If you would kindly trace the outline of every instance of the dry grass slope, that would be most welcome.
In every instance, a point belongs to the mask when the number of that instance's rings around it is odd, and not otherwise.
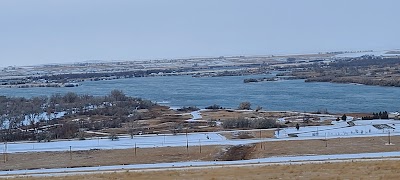
[[[380,179],[384,180],[393,179],[398,179],[400,176],[399,166],[400,168],[400,161],[369,161],[367,162],[351,162],[331,163],[313,164],[291,165],[259,165],[240,167],[234,167],[212,168],[201,169],[195,168],[170,170],[148,171],[131,172],[111,173],[84,175],[58,177],[32,178],[33,177],[16,178],[16,180],[27,180],[25,179],[40,180],[58,179],[73,180],[77,179],[90,180],[117,179],[133,179],[137,180],[144,179],[164,179],[204,179],[208,180],[221,179],[302,179],[320,180],[331,179]]]
[[[204,161],[223,160],[250,159],[277,156],[284,156],[307,155],[313,154],[317,155],[334,154],[347,154],[360,153],[383,152],[400,151],[400,136],[393,136],[391,139],[394,145],[388,146],[384,145],[387,141],[387,137],[342,138],[334,139],[328,139],[326,148],[326,142],[322,140],[309,140],[287,141],[266,142],[248,146],[252,148],[243,147],[229,148],[232,150],[224,151],[221,150],[230,147],[218,146],[202,146],[201,151],[198,146],[190,146],[188,152],[185,147],[144,148],[138,148],[136,157],[134,149],[110,150],[74,151],[71,160],[68,152],[50,152],[28,153],[21,153],[9,154],[9,162],[0,164],[0,170],[42,168],[57,168],[83,166],[98,166],[111,165],[134,164],[172,162],[200,160]]]
[[[0,164],[0,170],[19,169],[58,168],[71,167],[94,166],[116,165],[131,164],[159,163],[168,162],[191,161],[197,160],[206,161],[210,161],[214,160],[221,150],[223,146],[202,146],[200,154],[199,146],[195,147],[193,146],[187,151],[186,147],[174,147],[152,148],[137,148],[135,157],[135,149],[105,150],[74,151],[72,153],[72,160],[69,152],[48,152],[26,153],[17,153],[8,155],[8,160],[6,163],[2,162]]]

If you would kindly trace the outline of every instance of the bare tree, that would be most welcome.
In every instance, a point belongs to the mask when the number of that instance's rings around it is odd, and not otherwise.
[[[110,94],[110,98],[115,101],[124,101],[128,98],[127,97],[123,92],[124,91],[118,90],[114,89],[116,90],[112,90]]]
[[[241,110],[250,110],[251,108],[251,103],[246,101],[247,102],[241,102],[239,105],[238,109]]]

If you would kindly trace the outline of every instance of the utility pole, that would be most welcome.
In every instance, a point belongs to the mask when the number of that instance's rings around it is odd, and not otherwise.
[[[188,127],[186,127],[186,141],[187,153],[189,148],[188,137]]]
[[[201,154],[201,140],[199,138],[199,150]]]
[[[187,153],[189,148],[188,138],[186,136],[186,141]]]
[[[261,130],[260,131],[260,141],[262,139]],[[262,143],[261,141],[260,146],[261,150],[263,148]]]
[[[327,133],[325,133],[325,142],[326,148],[328,146],[327,139]]]
[[[7,142],[5,142],[4,145],[5,146],[4,149],[4,163],[8,162],[7,161]]]
[[[72,160],[72,146],[70,146],[70,160]]]
[[[135,149],[134,147],[135,151],[134,152],[136,158],[137,152],[137,146],[135,141]]]

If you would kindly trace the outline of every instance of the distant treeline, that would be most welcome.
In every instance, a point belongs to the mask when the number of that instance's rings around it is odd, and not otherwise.
[[[396,64],[400,64],[400,57],[386,58],[379,57],[375,56],[362,56],[364,57],[354,58],[347,61],[338,61],[330,64],[329,66],[335,68],[352,67],[357,66],[355,67],[368,66],[383,66]]]
[[[101,80],[97,78],[112,77],[122,77],[126,78],[139,77],[143,77],[148,76],[153,73],[163,73],[182,72],[186,70],[184,69],[169,69],[165,70],[148,70],[144,71],[142,70],[134,71],[114,72],[91,73],[85,73],[69,74],[65,74],[47,75],[36,77],[30,77],[29,79],[33,80],[37,80],[44,79],[50,81],[63,81],[71,79],[86,79]]]
[[[226,129],[240,128],[251,129],[261,129],[276,128],[279,126],[274,119],[267,119],[263,118],[259,119],[250,119],[242,118],[238,118],[236,119],[225,120],[222,125]],[[283,127],[283,125],[280,125],[280,127]]]
[[[389,119],[388,112],[386,111],[383,112],[375,113],[374,112],[372,116],[368,116],[362,117],[362,120],[366,120],[381,119]]]
[[[269,81],[276,81],[278,80],[274,77],[269,78],[265,77],[261,78],[252,78],[244,79],[243,82],[246,83],[256,82]]]

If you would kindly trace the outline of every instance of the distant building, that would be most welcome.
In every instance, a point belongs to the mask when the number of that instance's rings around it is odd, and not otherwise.
[[[396,120],[400,119],[400,117],[399,119],[400,113],[398,112],[392,112],[388,114],[388,118],[391,119],[396,119]]]

